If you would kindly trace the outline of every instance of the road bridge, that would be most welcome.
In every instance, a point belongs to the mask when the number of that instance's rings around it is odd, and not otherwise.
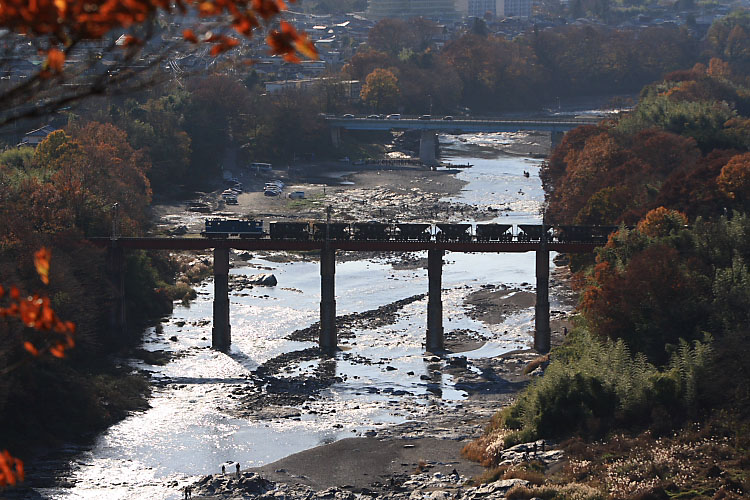
[[[579,126],[597,124],[602,117],[532,118],[534,117],[506,119],[465,117],[445,119],[422,118],[415,116],[403,116],[398,119],[388,118],[344,117],[326,116],[325,121],[330,126],[333,145],[339,147],[342,130],[370,130],[374,131],[399,130],[420,130],[420,160],[427,165],[436,164],[437,132],[456,134],[484,132],[488,133],[530,131],[543,131],[551,133],[553,145],[558,142],[564,133]]]
[[[124,251],[132,249],[163,250],[213,250],[214,262],[214,291],[212,337],[212,347],[226,352],[231,344],[231,332],[229,302],[229,249],[256,251],[320,251],[321,293],[319,347],[330,352],[337,349],[335,283],[335,271],[336,251],[370,252],[375,251],[405,252],[410,251],[428,251],[428,302],[426,340],[426,350],[430,352],[444,351],[444,335],[442,313],[442,263],[445,252],[536,252],[536,295],[534,348],[543,354],[550,350],[549,296],[549,251],[565,253],[590,253],[600,244],[591,242],[529,241],[402,241],[314,240],[290,240],[186,237],[178,238],[131,238],[127,237],[105,238],[89,238],[93,244],[108,248],[108,269],[116,294],[116,302],[111,318],[113,331],[121,331],[125,328],[124,303]]]

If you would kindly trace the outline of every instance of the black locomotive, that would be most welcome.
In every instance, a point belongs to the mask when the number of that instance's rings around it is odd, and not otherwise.
[[[241,220],[212,218],[205,221],[205,229],[200,235],[209,238],[269,238],[273,240],[289,240],[306,241],[310,240],[401,241],[500,242],[539,242],[544,238],[549,242],[582,243],[605,244],[610,233],[617,231],[618,226],[574,226],[570,225],[548,226],[529,224],[520,224],[515,227],[509,224],[485,223],[472,224],[468,223],[388,223],[375,221],[350,223],[340,222],[320,222],[272,221],[268,222],[268,233],[264,229],[264,220]]]

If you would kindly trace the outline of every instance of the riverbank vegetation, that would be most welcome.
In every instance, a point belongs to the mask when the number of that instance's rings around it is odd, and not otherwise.
[[[750,492],[750,478],[747,474],[750,443],[750,375],[746,363],[750,331],[750,219],[747,215],[750,171],[746,125],[750,116],[748,80],[744,65],[714,58],[689,70],[668,73],[662,81],[644,87],[637,106],[629,114],[569,132],[541,170],[547,195],[546,218],[552,223],[612,224],[621,226],[592,257],[571,259],[580,295],[576,328],[553,350],[543,376],[533,380],[512,405],[497,413],[483,437],[465,448],[466,455],[494,468],[489,477],[516,477],[508,465],[498,466],[500,450],[517,443],[542,439],[561,443],[569,458],[563,469],[549,473],[540,486],[512,490],[508,498],[742,498]]]
[[[35,149],[22,148],[0,153],[0,273],[3,285],[13,284],[24,290],[48,297],[50,305],[60,317],[72,319],[76,324],[75,348],[64,352],[65,356],[48,356],[31,363],[31,350],[25,344],[28,327],[22,322],[0,321],[0,359],[5,368],[0,375],[0,442],[14,456],[25,457],[37,445],[49,445],[88,436],[125,416],[128,411],[145,407],[149,386],[144,378],[125,369],[113,367],[107,356],[137,341],[144,323],[171,310],[171,301],[161,290],[170,265],[159,256],[131,253],[126,260],[125,287],[128,330],[114,334],[109,319],[116,288],[109,280],[106,251],[92,246],[84,238],[90,235],[106,235],[112,230],[114,213],[121,235],[140,235],[147,223],[147,209],[151,199],[151,190],[147,175],[150,165],[141,151],[130,147],[124,131],[110,124],[90,123],[81,126],[73,122],[67,129],[54,132]],[[31,248],[52,248],[47,286],[38,280]]]

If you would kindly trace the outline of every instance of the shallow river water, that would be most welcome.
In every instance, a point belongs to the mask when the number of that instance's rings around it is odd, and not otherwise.
[[[43,497],[66,499],[130,499],[181,498],[180,487],[201,475],[217,472],[223,463],[232,468],[236,460],[243,468],[262,465],[306,449],[346,437],[359,436],[369,430],[422,418],[432,405],[454,405],[467,395],[454,387],[452,377],[444,374],[437,388],[419,377],[429,372],[423,357],[427,298],[411,303],[399,312],[395,323],[375,330],[357,329],[355,338],[342,343],[345,351],[326,367],[344,380],[324,390],[319,399],[306,404],[317,413],[303,413],[299,419],[249,419],[233,417],[231,411],[237,403],[230,393],[248,382],[249,372],[276,355],[315,346],[310,342],[292,342],[285,336],[318,320],[320,295],[319,264],[312,262],[275,263],[253,258],[246,267],[233,267],[232,274],[275,273],[278,287],[259,287],[231,295],[232,352],[223,354],[211,350],[212,282],[201,284],[198,299],[188,307],[177,306],[160,334],[154,328],[145,333],[144,349],[177,351],[178,356],[162,367],[127,361],[136,368],[151,371],[155,386],[148,410],[136,413],[103,433],[90,449],[72,450],[60,471],[60,459],[52,463],[65,486],[37,489]],[[477,332],[488,341],[477,350],[464,353],[469,359],[492,356],[531,345],[533,332],[533,308],[510,316],[504,324],[489,326],[467,317],[463,297],[487,283],[527,287],[534,284],[535,254],[472,254],[448,253],[443,271],[444,330],[467,329]],[[450,161],[475,165],[457,175],[469,183],[455,201],[498,208],[499,220],[511,223],[538,222],[543,194],[538,176],[539,160],[521,157],[476,158],[468,152],[472,146],[519,140],[519,135],[485,134],[461,137],[441,137],[441,143],[450,145]],[[380,259],[342,262],[336,266],[337,313],[342,314],[371,310],[394,301],[427,292],[427,275],[424,269],[396,270]],[[318,369],[318,360],[299,363],[289,376]],[[366,358],[373,364],[356,363],[350,360]]]

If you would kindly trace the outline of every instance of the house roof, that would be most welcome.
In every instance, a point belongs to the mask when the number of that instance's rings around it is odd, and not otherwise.
[[[45,137],[57,129],[49,125],[46,125],[42,127],[25,133],[25,137]]]

